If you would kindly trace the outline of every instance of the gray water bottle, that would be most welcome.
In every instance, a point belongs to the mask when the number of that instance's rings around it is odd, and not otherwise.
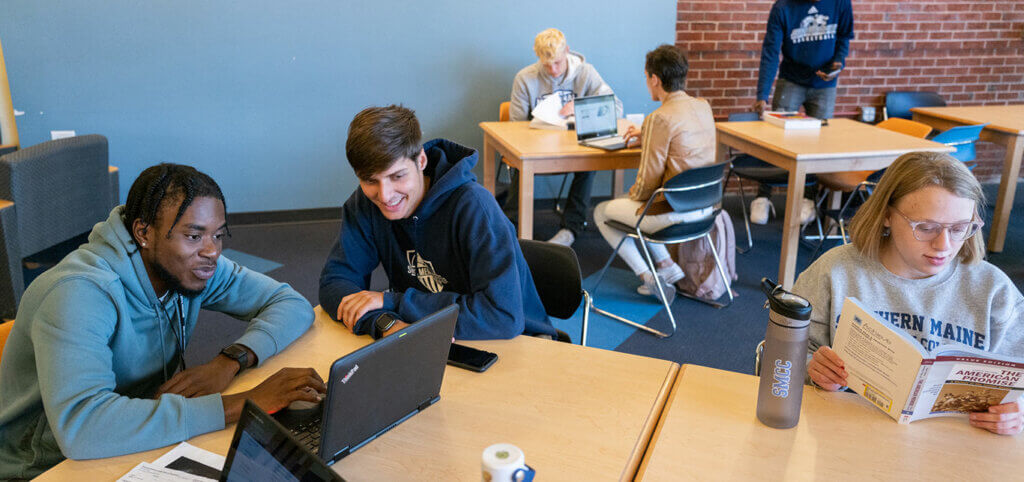
[[[798,423],[802,398],[803,385],[806,374],[808,328],[812,307],[806,299],[784,290],[772,280],[762,278],[762,289],[768,297],[769,319],[760,361],[760,380],[756,413],[759,420],[766,425],[775,428],[791,428]]]

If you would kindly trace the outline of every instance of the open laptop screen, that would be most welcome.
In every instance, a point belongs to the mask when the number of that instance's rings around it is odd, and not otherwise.
[[[574,102],[575,123],[578,141],[594,138],[617,135],[617,120],[615,108],[615,98],[613,94],[603,95],[577,98]]]
[[[344,481],[318,458],[292,439],[285,429],[249,400],[247,399],[227,456],[220,480],[229,482],[242,481],[295,482]]]

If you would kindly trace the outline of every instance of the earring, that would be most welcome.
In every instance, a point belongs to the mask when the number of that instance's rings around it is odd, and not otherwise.
[[[882,233],[882,237],[889,237],[891,233],[891,229],[888,227],[884,227]]]

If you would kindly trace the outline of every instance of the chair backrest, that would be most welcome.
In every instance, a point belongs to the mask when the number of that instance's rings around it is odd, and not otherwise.
[[[0,359],[2,359],[2,355],[7,340],[10,334],[13,327],[14,321],[5,321],[0,320]]]
[[[697,210],[718,205],[722,201],[723,189],[724,168],[730,163],[726,162],[687,170],[675,176],[666,182],[663,188],[667,190],[663,192],[671,207],[678,212]]]
[[[500,104],[499,109],[499,122],[506,122],[510,120],[510,101],[505,101]]]
[[[885,104],[887,117],[891,118],[895,117],[907,119],[912,119],[912,112],[909,110],[914,107],[932,107],[945,106],[946,103],[942,97],[935,92],[925,91],[892,91],[885,94]]]
[[[728,120],[731,122],[737,122],[756,121],[761,120],[760,115],[756,112],[751,111],[749,112],[740,112],[730,113],[728,116]]]
[[[932,141],[956,147],[956,151],[949,154],[962,162],[967,163],[974,161],[976,155],[975,142],[980,138],[980,134],[984,127],[988,125],[987,123],[977,125],[953,127],[935,136]]]
[[[519,243],[524,257],[530,269],[537,291],[548,315],[561,319],[567,319],[575,313],[583,299],[582,277],[578,260],[574,251],[568,247],[552,243],[524,239],[520,239]]]
[[[0,157],[0,198],[15,202],[18,248],[22,256],[30,255],[88,231],[98,222],[106,219],[110,210],[110,178],[108,168],[108,146],[106,137],[98,135],[86,135],[41,143]]]
[[[883,128],[889,130],[898,132],[919,138],[925,138],[931,133],[932,129],[929,125],[914,121],[896,117],[892,117],[877,124],[877,127]]]

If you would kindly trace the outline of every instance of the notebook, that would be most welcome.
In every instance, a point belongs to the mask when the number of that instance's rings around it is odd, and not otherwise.
[[[297,442],[285,429],[250,400],[246,400],[231,443],[219,480],[223,482],[249,481],[286,482],[298,481],[307,482],[343,482],[343,479],[315,455]]]
[[[618,122],[615,106],[615,98],[613,94],[575,98],[574,105],[575,127],[579,144],[606,150],[616,150],[626,148],[625,143],[618,131]]]
[[[330,465],[438,401],[451,342],[459,310],[457,305],[451,305],[392,334],[343,357],[333,363],[328,380],[327,394],[320,404],[309,410],[282,410],[274,414],[274,418],[324,461]]]

